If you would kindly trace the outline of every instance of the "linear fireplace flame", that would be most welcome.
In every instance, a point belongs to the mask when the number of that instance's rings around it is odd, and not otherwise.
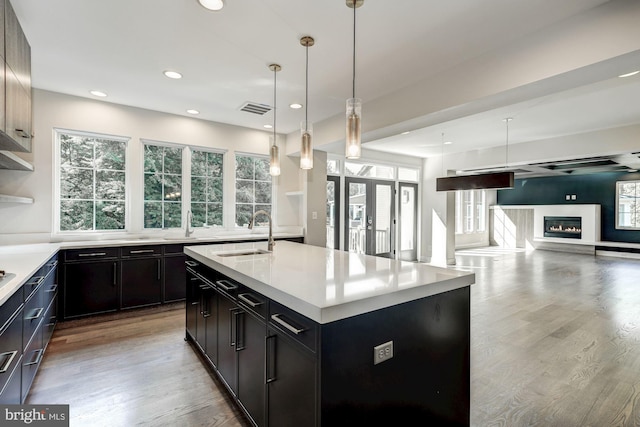
[[[548,237],[571,238],[580,239],[581,235],[582,217],[566,217],[544,216],[544,236]]]

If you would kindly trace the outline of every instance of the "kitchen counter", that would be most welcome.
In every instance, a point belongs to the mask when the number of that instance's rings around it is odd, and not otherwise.
[[[187,255],[270,298],[321,324],[338,320],[469,286],[476,281],[473,273],[378,257],[362,255],[314,246],[282,241],[275,245],[272,253],[236,256],[223,256],[229,253],[260,249],[266,250],[267,246],[265,242],[193,246],[187,246],[184,250]]]
[[[217,242],[223,241],[266,240],[268,236],[266,233],[248,233],[244,234],[235,234],[204,237],[186,237],[182,236],[127,238],[111,240],[86,240],[45,243],[0,246],[0,269],[4,269],[8,275],[0,281],[0,306],[35,273],[53,255],[60,250],[67,249],[77,249],[93,247],[115,247],[162,244],[177,244]],[[303,237],[299,234],[283,233],[274,233],[276,239]]]

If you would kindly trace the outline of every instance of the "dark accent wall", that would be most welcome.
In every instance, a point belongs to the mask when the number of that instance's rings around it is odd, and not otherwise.
[[[497,199],[498,205],[547,205],[556,204],[560,205],[583,204],[601,204],[601,240],[634,243],[640,243],[640,231],[630,230],[619,230],[615,228],[616,190],[616,181],[640,180],[640,173],[613,172],[584,175],[516,179],[514,189],[497,190]],[[565,200],[567,194],[576,196],[576,200]]]

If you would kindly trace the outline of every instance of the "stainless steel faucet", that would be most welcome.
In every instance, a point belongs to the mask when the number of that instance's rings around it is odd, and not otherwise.
[[[185,237],[190,237],[194,230],[192,229],[191,228],[192,214],[190,210],[189,209],[187,213],[186,224],[185,233]]]
[[[256,216],[260,214],[263,214],[267,216],[269,223],[268,247],[268,251],[272,251],[275,244],[272,233],[272,219],[269,213],[264,210],[257,210],[253,215],[248,225],[248,228],[252,230],[254,222]]]

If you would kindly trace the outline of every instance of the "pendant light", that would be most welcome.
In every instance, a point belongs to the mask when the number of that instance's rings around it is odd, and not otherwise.
[[[198,0],[201,5],[208,10],[217,11],[221,10],[224,6],[224,4],[223,0]]]
[[[276,110],[277,112],[276,103],[276,78],[277,72],[281,70],[281,66],[277,64],[270,64],[269,69],[274,72],[274,76],[273,117],[273,134],[271,138],[272,142],[270,149],[270,176],[279,176],[281,171],[280,168],[279,150],[276,144]]]
[[[356,9],[364,4],[364,0],[346,0],[346,5],[354,10],[353,20],[353,60],[352,97],[346,101],[346,138],[345,155],[347,159],[356,159],[360,157],[361,153],[361,120],[362,100],[355,97],[355,78],[356,56]]]
[[[301,122],[301,145],[300,168],[303,169],[313,169],[313,151],[312,138],[313,132],[312,123],[308,121],[308,51],[309,47],[314,46],[314,39],[309,36],[305,36],[300,39],[301,45],[306,47],[306,64],[305,87],[305,120]]]

